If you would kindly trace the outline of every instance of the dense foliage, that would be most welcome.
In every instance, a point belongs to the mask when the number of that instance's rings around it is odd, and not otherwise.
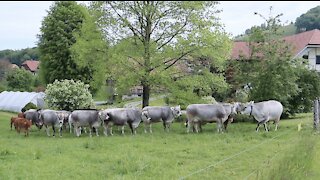
[[[32,47],[34,48],[27,48],[19,50],[8,50],[10,49],[0,51],[0,62],[3,60],[8,60],[10,63],[15,64],[19,66],[26,60],[39,60],[39,52],[37,47]]]
[[[305,60],[297,58],[293,59],[292,53],[292,47],[283,40],[275,38],[278,32],[280,20],[279,19],[280,15],[266,19],[268,30],[267,31],[255,30],[250,37],[250,45],[252,52],[250,59],[245,58],[231,63],[231,65],[234,71],[233,77],[230,81],[234,89],[233,93],[237,92],[238,88],[248,92],[247,100],[252,100],[257,102],[272,99],[280,101],[284,107],[284,116],[288,116],[300,112],[311,111],[312,102],[320,93],[320,85],[318,82],[319,75],[315,72],[308,69]]]
[[[33,89],[34,81],[34,77],[31,72],[28,71],[22,68],[18,68],[11,71],[9,71],[6,77],[7,85],[7,89],[10,91],[32,91]]]
[[[62,81],[55,80],[53,84],[48,84],[45,92],[46,94],[45,100],[48,106],[48,108],[52,109],[67,110],[73,110],[83,108],[89,108],[92,106],[93,102],[92,96],[89,90],[89,85],[85,84],[82,82],[78,80],[79,81],[69,80],[60,80]]]
[[[42,22],[41,31],[39,38],[39,48],[41,57],[40,74],[45,83],[51,83],[56,80],[69,79],[77,79],[91,85],[92,91],[95,91],[101,83],[101,80],[103,76],[101,69],[105,67],[101,63],[101,53],[97,50],[104,50],[103,44],[101,44],[102,39],[92,19],[91,19],[87,9],[73,1],[58,1],[51,6],[47,16],[46,16]],[[98,42],[97,47],[95,46],[95,42]]]
[[[110,49],[110,73],[117,82],[117,88],[119,94],[123,93],[133,86],[140,85],[143,87],[143,107],[149,105],[149,97],[152,90],[159,89],[165,89],[173,94],[177,92],[185,91],[192,96],[207,95],[212,93],[212,87],[223,87],[224,80],[223,76],[211,72],[207,69],[203,69],[202,72],[193,71],[192,62],[199,58],[205,57],[210,65],[223,69],[223,63],[227,58],[231,48],[230,40],[218,20],[217,15],[220,11],[215,8],[218,2],[208,1],[132,1],[127,2],[113,1],[108,1],[104,2],[95,2],[91,7],[100,15],[99,22],[112,46]],[[204,79],[209,79],[212,81],[204,81]],[[186,101],[188,97],[182,96]],[[204,90],[200,89],[204,86]],[[192,89],[185,89],[188,87]]]
[[[299,32],[303,31],[307,31],[315,29],[320,29],[320,15],[319,17],[320,11],[320,6],[318,6],[311,9],[297,18],[295,24],[297,27],[297,31]]]

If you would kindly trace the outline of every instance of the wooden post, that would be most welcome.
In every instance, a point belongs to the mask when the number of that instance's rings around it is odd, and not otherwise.
[[[318,97],[315,101],[314,99],[314,129],[317,130],[318,130],[319,120],[319,102]]]

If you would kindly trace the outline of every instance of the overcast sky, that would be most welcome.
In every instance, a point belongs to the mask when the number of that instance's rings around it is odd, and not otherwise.
[[[52,4],[52,1],[0,1],[0,50],[9,49],[15,50],[19,49],[35,47],[38,41],[37,36],[40,32],[41,22],[46,15],[47,17],[47,12]],[[223,10],[223,12],[219,14],[221,20],[220,22],[224,24],[226,32],[227,32],[234,36],[244,33],[245,30],[253,26],[262,24],[264,21],[261,17],[253,15],[255,11],[268,18],[269,14],[269,7],[273,6],[272,16],[282,13],[284,14],[281,18],[282,22],[295,22],[296,18],[310,9],[319,5],[320,5],[320,1],[221,1],[217,8]]]

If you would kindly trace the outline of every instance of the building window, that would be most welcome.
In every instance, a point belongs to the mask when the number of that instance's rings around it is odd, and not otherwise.
[[[316,56],[316,64],[320,64],[320,56]]]

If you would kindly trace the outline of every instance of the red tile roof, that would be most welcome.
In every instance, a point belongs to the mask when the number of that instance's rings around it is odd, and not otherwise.
[[[26,68],[26,69],[31,71],[33,72],[37,71],[37,69],[39,65],[39,61],[31,60],[25,60],[27,61],[23,62],[22,66]]]
[[[239,59],[241,55],[242,56],[243,56],[247,58],[250,56],[250,52],[249,43],[247,42],[234,42],[232,51],[231,55],[232,59]]]
[[[283,39],[287,42],[293,45],[293,54],[296,55],[300,52],[308,45],[320,45],[320,30],[316,29],[309,31],[293,35],[284,37]],[[231,59],[239,59],[240,54],[242,54],[246,57],[249,57],[250,53],[249,43],[245,42],[234,42],[234,45],[232,51]]]

